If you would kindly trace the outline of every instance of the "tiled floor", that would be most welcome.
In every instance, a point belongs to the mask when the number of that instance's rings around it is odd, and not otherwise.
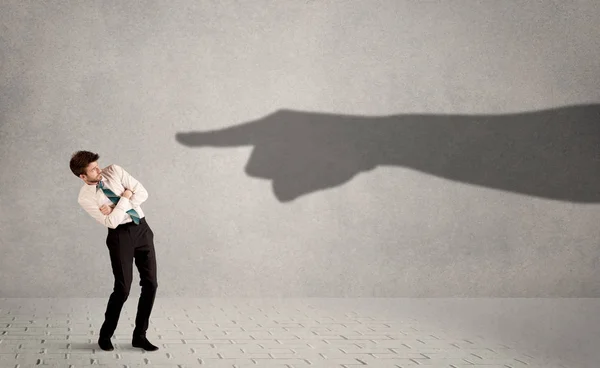
[[[102,322],[107,298],[83,299],[0,299],[0,367],[81,367],[94,366],[117,367],[355,367],[412,367],[422,365],[433,367],[533,368],[538,367],[597,367],[599,363],[587,365],[583,360],[576,362],[572,357],[581,357],[569,332],[554,331],[547,326],[564,326],[555,319],[562,315],[557,308],[564,308],[565,313],[576,313],[587,300],[578,300],[578,308],[555,299],[537,300],[537,305],[530,300],[454,299],[212,299],[157,298],[147,336],[160,349],[152,353],[131,347],[131,338],[137,304],[137,295],[132,294],[126,303],[113,342],[115,350],[108,353],[97,347],[97,335]],[[587,324],[589,331],[582,331],[589,346],[600,341],[588,341],[598,336],[597,323]],[[598,319],[598,300],[589,298],[587,308],[588,318]],[[555,343],[565,338],[562,352],[551,347],[544,349],[544,341]],[[529,328],[530,335],[517,329]],[[564,321],[571,327],[574,321]]]

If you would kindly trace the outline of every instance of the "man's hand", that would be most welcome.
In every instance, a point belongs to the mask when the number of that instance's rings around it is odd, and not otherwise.
[[[128,189],[127,189],[123,192],[122,197],[126,197],[126,198],[130,199],[130,198],[133,194],[133,192]]]
[[[113,208],[114,207],[104,204],[106,205],[104,205],[100,207],[100,211],[105,215],[109,215],[112,212]]]

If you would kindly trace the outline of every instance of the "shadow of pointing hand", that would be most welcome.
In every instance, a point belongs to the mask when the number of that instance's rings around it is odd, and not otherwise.
[[[401,166],[459,182],[550,199],[577,202],[599,202],[600,195],[600,104],[563,107],[533,112],[499,115],[440,115],[412,114],[372,117],[280,110],[261,119],[214,131],[176,133],[176,141],[190,147],[221,147],[251,145],[255,147],[246,167],[247,175],[271,180],[275,196],[282,202],[287,202],[309,193],[337,186],[349,181],[356,175],[379,166]]]

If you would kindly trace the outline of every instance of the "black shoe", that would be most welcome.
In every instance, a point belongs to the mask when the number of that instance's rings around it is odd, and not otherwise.
[[[105,351],[113,351],[114,349],[114,348],[110,340],[110,338],[99,338],[98,343],[101,349]]]
[[[132,343],[133,347],[136,347],[141,348],[148,351],[155,351],[159,349],[157,346],[155,346],[148,341],[146,337],[135,337],[132,339]]]

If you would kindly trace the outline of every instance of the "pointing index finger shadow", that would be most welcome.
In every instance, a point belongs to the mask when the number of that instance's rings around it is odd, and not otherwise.
[[[600,104],[583,104],[535,111],[490,115],[466,115],[404,114],[380,116],[364,116],[281,110],[260,119],[221,129],[203,132],[180,132],[176,134],[176,141],[190,148],[254,146],[245,170],[249,176],[271,180],[274,194],[280,202],[288,202],[313,192],[334,188],[347,182],[360,173],[369,171],[379,166],[403,167],[466,184],[548,199],[581,203],[600,203]]]

